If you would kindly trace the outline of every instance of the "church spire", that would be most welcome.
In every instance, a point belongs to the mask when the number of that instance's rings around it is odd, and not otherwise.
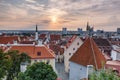
[[[87,31],[90,29],[89,22],[87,22],[86,32]]]
[[[36,32],[38,32],[37,23],[36,25]]]
[[[36,42],[38,39],[38,28],[36,23],[36,27],[35,38]]]

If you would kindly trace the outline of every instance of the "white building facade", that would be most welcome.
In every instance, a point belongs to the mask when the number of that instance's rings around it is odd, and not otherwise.
[[[87,67],[81,65],[73,62],[70,62],[70,71],[69,80],[79,80],[85,78],[87,78]]]
[[[82,44],[84,42],[78,37],[76,37],[72,43],[71,41],[71,43],[68,47],[64,52],[64,60],[65,72],[67,72],[68,74],[69,70],[69,60],[71,57],[77,50]]]

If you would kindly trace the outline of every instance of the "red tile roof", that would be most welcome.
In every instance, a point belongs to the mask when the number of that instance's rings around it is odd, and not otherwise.
[[[31,44],[35,43],[35,41],[21,41],[20,44]]]
[[[64,49],[62,48],[58,45],[50,44],[49,46],[51,50],[53,50],[56,55],[58,55],[59,52],[61,55],[64,53]]]
[[[55,54],[50,50],[46,47],[44,46],[12,46],[10,50],[17,50],[22,53],[22,52],[26,53],[33,59],[40,59],[51,58],[55,58]],[[39,57],[38,52],[42,53],[41,54]]]
[[[92,38],[89,38],[86,40],[85,41],[83,44],[70,59],[70,61],[75,62],[75,63],[83,65],[83,66],[92,65],[97,69],[103,68],[102,67],[102,63],[105,63],[106,61],[105,57],[103,55],[99,49],[96,44],[93,40]]]
[[[52,35],[51,33],[50,38],[51,41],[56,40],[61,40],[61,35],[53,34]]]
[[[118,74],[120,77],[120,61],[115,61],[117,60],[113,61],[107,61],[105,67],[107,69],[114,69],[112,70],[116,69],[119,73]]]
[[[0,36],[0,44],[1,44],[13,43],[14,40],[17,40],[18,42],[19,38],[18,36]]]
[[[39,38],[42,39],[44,39],[46,36],[46,34],[40,34]]]

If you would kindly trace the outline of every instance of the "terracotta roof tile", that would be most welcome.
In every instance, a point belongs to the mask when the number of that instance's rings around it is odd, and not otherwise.
[[[107,39],[99,38],[95,38],[93,39],[98,46],[111,46],[108,40]]]
[[[10,50],[18,50],[19,52],[23,52],[28,54],[32,59],[39,59],[50,58],[54,58],[55,57],[54,53],[50,51],[47,47],[43,46],[12,46]],[[40,55],[37,54],[40,53]]]
[[[20,41],[20,44],[32,44],[36,41]]]
[[[13,43],[14,40],[17,40],[18,42],[19,38],[18,36],[0,36],[0,44],[1,44]]]
[[[119,73],[118,74],[120,77],[120,61],[115,61],[117,60],[113,61],[107,61],[105,67],[105,68],[109,69],[113,68],[111,69],[116,69]]]
[[[56,55],[58,55],[59,51],[61,55],[62,54],[64,53],[64,49],[62,48],[58,45],[50,44],[49,46],[51,50],[53,50]]]
[[[78,64],[80,64],[84,66],[90,65],[94,65],[95,68],[98,69],[102,68],[102,63],[105,63],[106,61],[105,57],[103,55],[99,49],[96,44],[93,40],[92,38],[89,38],[86,40],[85,41],[83,44],[70,59],[70,61],[74,62]]]
[[[53,34],[50,35],[50,39],[51,41],[54,40],[61,40],[61,35]]]
[[[44,39],[46,36],[46,34],[40,34],[39,38],[42,39]]]

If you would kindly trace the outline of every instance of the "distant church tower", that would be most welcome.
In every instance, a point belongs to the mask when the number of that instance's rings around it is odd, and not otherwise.
[[[90,28],[89,23],[88,21],[87,24],[86,31],[89,31]]]
[[[38,29],[36,24],[36,29],[35,36],[35,40],[38,41]]]

